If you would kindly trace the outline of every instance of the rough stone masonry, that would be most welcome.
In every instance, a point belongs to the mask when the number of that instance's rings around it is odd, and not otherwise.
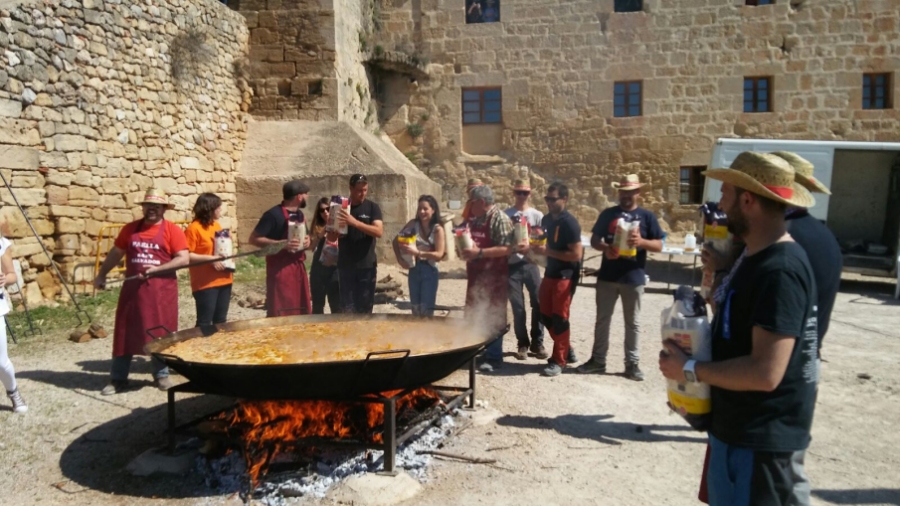
[[[47,0],[39,2],[4,2],[0,17],[0,168],[47,248],[66,276],[77,283],[89,279],[93,269],[74,270],[79,263],[94,262],[96,238],[105,224],[130,222],[140,214],[133,201],[150,186],[168,191],[177,209],[167,214],[168,220],[188,220],[193,201],[200,192],[217,192],[227,204],[223,226],[228,227],[234,216],[234,175],[241,160],[251,93],[245,74],[248,34],[243,18],[215,0]],[[8,191],[2,187],[0,215],[3,235],[14,241],[14,257],[22,261],[25,295],[31,305],[58,295],[61,287],[48,269],[49,262]]]

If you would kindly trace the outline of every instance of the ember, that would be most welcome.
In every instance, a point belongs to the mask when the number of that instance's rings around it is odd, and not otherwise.
[[[289,448],[295,448],[300,440],[333,439],[349,439],[366,443],[381,443],[384,420],[384,406],[381,402],[350,402],[310,400],[306,401],[241,401],[232,409],[216,417],[223,422],[225,435],[230,440],[240,442],[250,478],[255,485],[272,459]],[[409,412],[414,416],[440,402],[440,396],[431,388],[419,388],[397,399],[397,417],[403,417]],[[383,392],[380,397],[389,397],[400,394],[401,391]],[[380,396],[368,396],[374,401]]]

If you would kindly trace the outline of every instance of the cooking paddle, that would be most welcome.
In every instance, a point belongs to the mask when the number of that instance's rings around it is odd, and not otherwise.
[[[155,277],[188,268],[210,264],[221,261],[253,255],[260,257],[270,256],[279,252],[286,247],[287,241],[281,241],[263,247],[255,251],[245,252],[230,256],[196,262],[173,268],[153,272],[146,276],[136,275],[125,278],[121,280],[114,280],[109,282],[125,282],[138,279],[145,279],[149,277]]]

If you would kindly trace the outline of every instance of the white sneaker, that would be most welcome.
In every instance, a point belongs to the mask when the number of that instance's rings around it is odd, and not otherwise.
[[[7,395],[12,403],[12,408],[15,413],[25,413],[28,409],[26,404],[17,389],[11,392],[7,391]]]

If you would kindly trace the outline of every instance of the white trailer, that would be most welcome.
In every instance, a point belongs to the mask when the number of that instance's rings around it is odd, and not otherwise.
[[[900,259],[900,143],[870,142],[772,140],[768,139],[736,139],[722,138],[717,141],[712,154],[709,168],[727,168],[739,153],[746,151],[770,152],[777,151],[791,151],[807,159],[815,165],[814,176],[832,191],[832,195],[815,194],[816,204],[809,213],[825,223],[836,236],[844,252],[844,271],[870,275],[898,277],[898,263]],[[707,179],[704,185],[704,201],[719,201],[721,182]]]

